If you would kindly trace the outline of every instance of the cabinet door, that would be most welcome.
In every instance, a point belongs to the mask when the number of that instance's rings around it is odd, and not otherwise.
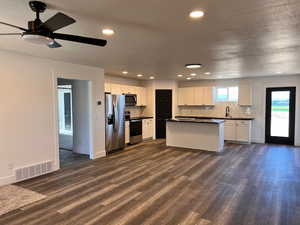
[[[184,88],[179,88],[178,91],[178,105],[182,106],[185,105],[185,95],[186,89]]]
[[[243,85],[239,86],[239,99],[238,101],[239,105],[244,106],[251,106],[252,104],[252,88],[248,85]]]
[[[204,97],[204,105],[206,105],[210,106],[215,105],[214,96],[214,88],[212,87],[203,87]]]
[[[111,93],[111,84],[107,82],[105,84],[105,92],[109,93],[110,91]]]
[[[146,106],[146,89],[143,87],[136,87],[137,101],[137,106]]]
[[[142,121],[142,137],[143,139],[147,139],[148,135],[148,131],[147,120],[145,119],[143,120]]]
[[[236,126],[235,121],[231,120],[225,120],[224,127],[224,140],[235,141],[236,139]]]
[[[153,138],[153,119],[147,119],[147,123],[148,133],[148,138]]]
[[[194,91],[194,105],[204,105],[205,99],[204,92],[204,88],[202,87],[197,87],[193,89]]]
[[[251,134],[250,136],[251,129],[251,125],[250,121],[236,121],[236,141],[245,142],[250,142],[250,140]]]
[[[114,94],[121,95],[122,94],[121,85],[115,84],[111,84],[111,93]]]
[[[129,121],[125,121],[125,144],[128,144],[130,141],[130,122]]]

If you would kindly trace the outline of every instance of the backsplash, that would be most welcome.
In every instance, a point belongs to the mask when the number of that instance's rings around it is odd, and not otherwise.
[[[143,116],[144,107],[126,107],[125,111],[130,111],[130,113],[131,117],[138,117]]]
[[[219,117],[223,117],[225,116],[225,112],[226,106],[230,106],[230,116],[235,117],[255,117],[255,111],[253,107],[242,107],[235,103],[222,102],[218,102],[214,107],[210,106],[197,106],[193,107],[187,106],[178,107],[178,116],[206,116]]]

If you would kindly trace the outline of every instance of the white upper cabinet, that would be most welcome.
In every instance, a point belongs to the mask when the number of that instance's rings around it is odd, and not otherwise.
[[[147,97],[146,95],[147,93],[145,88],[143,87],[136,87],[137,102],[137,106],[146,106],[146,101]]]
[[[190,87],[188,88],[179,88],[178,93],[178,105],[194,105],[194,88],[190,88]]]
[[[199,106],[210,105],[214,105],[214,88],[212,87],[190,87],[186,88],[179,88],[178,93],[178,105],[183,106]]]
[[[204,101],[205,101],[204,96],[205,98],[204,94],[205,96],[204,92],[204,88],[202,87],[195,87],[194,90],[194,105],[203,105]]]
[[[107,82],[105,84],[105,92],[109,93],[110,91],[111,93],[111,84]]]
[[[248,85],[242,85],[240,86],[239,87],[239,100],[238,102],[240,106],[251,106],[252,104],[252,88]]]
[[[122,90],[122,86],[117,84],[111,84],[111,93],[114,94],[120,95],[123,94]]]

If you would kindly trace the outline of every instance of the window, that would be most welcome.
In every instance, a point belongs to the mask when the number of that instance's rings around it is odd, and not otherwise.
[[[216,100],[219,102],[237,102],[238,100],[238,88],[237,86],[235,87],[221,87],[217,88],[217,95]]]
[[[72,89],[71,85],[63,85],[65,86],[60,86],[59,85],[58,90],[59,114],[59,122],[60,134],[63,134],[72,135],[73,131],[72,114]]]

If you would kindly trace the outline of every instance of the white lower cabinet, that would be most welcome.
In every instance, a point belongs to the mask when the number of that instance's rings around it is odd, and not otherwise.
[[[246,142],[249,143],[251,142],[251,121],[245,120],[225,120],[224,129],[224,139],[228,141]]]
[[[153,119],[143,119],[143,120],[142,134],[143,140],[148,139],[154,138],[153,137]]]
[[[128,144],[130,141],[130,121],[125,121],[125,144]]]

